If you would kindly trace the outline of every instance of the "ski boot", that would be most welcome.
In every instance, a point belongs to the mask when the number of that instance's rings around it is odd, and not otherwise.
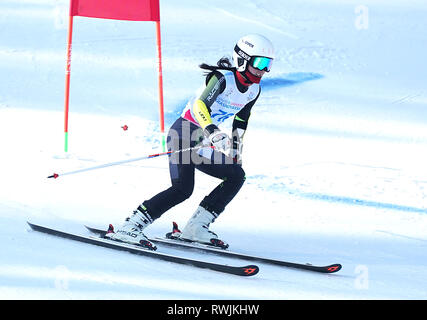
[[[106,234],[105,238],[113,240],[132,244],[137,245],[146,249],[152,250],[156,250],[158,248],[153,244],[152,244],[142,231],[149,225],[153,222],[146,208],[141,204],[133,213],[130,217],[126,218],[126,219],[123,225],[115,231],[111,224]]]
[[[195,242],[204,244],[225,249],[227,249],[229,245],[223,241],[218,238],[217,234],[209,230],[209,225],[215,220],[217,216],[213,213],[200,206],[199,206],[196,211],[190,219],[185,227],[182,232],[172,232],[172,236],[188,242]],[[180,229],[176,228],[178,231]]]

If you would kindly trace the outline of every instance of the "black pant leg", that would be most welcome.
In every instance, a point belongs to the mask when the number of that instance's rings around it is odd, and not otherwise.
[[[235,164],[221,152],[213,151],[210,163],[204,163],[195,166],[197,169],[209,175],[223,180],[210,194],[203,199],[200,205],[217,216],[224,211],[225,208],[228,204],[236,195],[244,184],[245,178],[245,173],[240,164]],[[221,162],[217,160],[221,158]]]
[[[191,151],[174,153],[169,156],[169,168],[172,186],[156,195],[150,199],[143,202],[153,220],[157,219],[166,211],[189,198],[194,190],[194,180],[195,166],[192,161]],[[193,147],[196,142],[191,141],[190,138],[193,131],[199,128],[185,120],[179,118],[172,126],[168,133],[167,142],[169,151],[176,151]]]
[[[184,165],[179,164],[175,165],[170,165],[171,169],[177,173],[177,177],[175,179],[171,179],[172,186],[156,195],[148,200],[144,201],[143,205],[147,208],[149,213],[153,220],[157,219],[166,211],[189,198],[193,192],[194,186],[194,166],[190,164]]]

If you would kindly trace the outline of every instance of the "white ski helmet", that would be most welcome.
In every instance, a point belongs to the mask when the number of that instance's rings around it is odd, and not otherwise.
[[[247,35],[238,40],[238,41],[234,48],[233,56],[233,60],[238,72],[245,72],[249,63],[254,67],[263,70],[270,71],[272,61],[275,57],[274,50],[273,46],[270,40],[263,36],[258,34],[250,34],[252,35]]]

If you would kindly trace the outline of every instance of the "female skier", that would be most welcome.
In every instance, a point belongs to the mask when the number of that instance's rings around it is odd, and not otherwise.
[[[175,227],[170,237],[176,239],[207,244],[224,248],[229,247],[226,242],[218,238],[217,234],[209,230],[209,226],[224,210],[227,205],[236,195],[245,181],[245,173],[241,166],[242,141],[252,109],[260,94],[260,81],[265,72],[269,72],[274,58],[274,50],[271,42],[263,36],[254,34],[241,37],[234,48],[233,57],[234,67],[227,58],[220,59],[215,67],[201,63],[200,68],[207,70],[206,85],[201,93],[189,101],[181,115],[170,128],[167,138],[168,151],[173,151],[169,157],[169,167],[172,186],[142,203],[117,231],[110,230],[106,237],[116,240],[136,244],[151,249],[156,248],[143,233],[144,229],[169,209],[189,198],[193,192],[195,169],[222,180],[214,190],[202,200],[199,206],[182,231]],[[220,124],[234,115],[231,138],[219,128]]]

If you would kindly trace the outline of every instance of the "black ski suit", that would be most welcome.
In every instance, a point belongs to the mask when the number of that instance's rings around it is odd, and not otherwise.
[[[211,149],[210,159],[201,156],[194,150],[176,153],[169,156],[169,167],[172,186],[156,195],[150,199],[143,202],[153,220],[157,219],[166,211],[187,199],[192,195],[194,188],[195,169],[222,180],[220,184],[208,195],[201,201],[200,206],[213,213],[215,217],[222,213],[227,205],[236,195],[245,181],[245,174],[240,162],[227,156],[221,152]],[[167,144],[169,152],[186,148],[200,146],[205,136],[202,128],[180,116],[171,127],[167,137]],[[206,87],[199,99],[203,101],[209,109],[215,99],[225,89],[225,85],[221,81],[223,76],[220,72],[214,71],[207,75]],[[258,97],[259,92],[255,99],[246,105],[237,113],[233,122],[233,147],[236,148],[240,137],[235,133],[237,128],[246,130],[251,109]],[[246,89],[236,80],[239,91]],[[219,91],[217,83],[221,85]]]

